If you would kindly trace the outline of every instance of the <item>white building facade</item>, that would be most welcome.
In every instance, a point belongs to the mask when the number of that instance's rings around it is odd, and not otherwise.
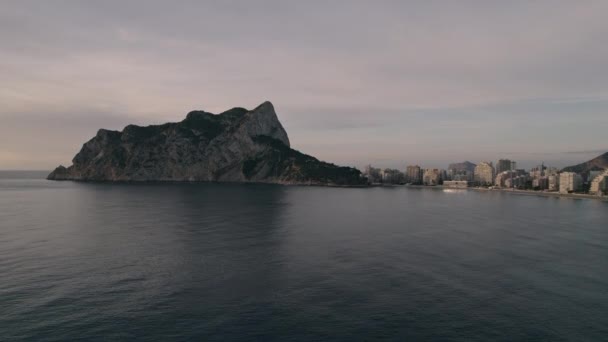
[[[571,172],[564,172],[560,174],[559,187],[559,193],[569,193],[581,191],[583,182],[582,178],[579,174]]]

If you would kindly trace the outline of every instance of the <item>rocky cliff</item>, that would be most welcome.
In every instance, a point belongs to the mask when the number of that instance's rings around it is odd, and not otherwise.
[[[330,185],[360,185],[366,183],[358,170],[324,162],[290,148],[288,136],[278,119],[273,106],[269,101],[250,111],[242,108],[234,108],[217,115],[201,111],[191,111],[182,122],[144,127],[129,125],[121,131],[99,130],[96,136],[84,144],[81,150],[73,159],[70,167],[59,166],[47,178],[51,180],[107,181],[211,181]]]

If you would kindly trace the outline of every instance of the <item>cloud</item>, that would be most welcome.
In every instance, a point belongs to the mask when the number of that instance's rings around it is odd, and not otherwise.
[[[403,160],[490,159],[497,150],[527,151],[532,148],[544,153],[597,148],[596,136],[608,126],[605,112],[608,107],[608,25],[605,19],[608,3],[601,1],[557,2],[553,1],[465,2],[334,1],[329,3],[268,1],[244,2],[210,2],[120,1],[86,2],[64,1],[42,2],[28,0],[3,4],[0,10],[0,72],[3,81],[0,90],[0,132],[33,131],[27,124],[39,125],[36,136],[13,134],[9,148],[29,160],[42,160],[39,151],[18,147],[33,145],[46,138],[63,159],[71,158],[66,151],[83,142],[79,140],[99,127],[124,125],[129,122],[154,123],[179,120],[192,108],[217,112],[236,106],[252,108],[266,99],[272,100],[295,145],[328,160],[355,162],[374,158],[381,151],[382,157],[399,164]]]

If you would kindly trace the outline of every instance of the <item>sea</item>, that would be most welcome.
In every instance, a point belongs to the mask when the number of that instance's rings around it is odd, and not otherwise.
[[[397,187],[356,188],[206,183],[159,183],[129,184],[62,182],[44,180],[47,172],[0,172],[0,341],[495,341],[608,341],[608,201],[528,196],[496,192]]]

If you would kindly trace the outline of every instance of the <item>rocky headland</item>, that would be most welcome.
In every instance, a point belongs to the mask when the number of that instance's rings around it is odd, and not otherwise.
[[[182,122],[144,127],[133,125],[126,126],[122,131],[100,129],[92,139],[85,143],[79,153],[72,160],[73,165],[68,167],[60,166],[48,175],[49,180],[103,181],[193,181],[250,182],[309,185],[348,186],[366,185],[366,180],[357,169],[339,166],[321,161],[291,148],[288,136],[278,119],[273,106],[270,102],[265,102],[254,109],[234,108],[217,115],[202,111],[191,111]]]

